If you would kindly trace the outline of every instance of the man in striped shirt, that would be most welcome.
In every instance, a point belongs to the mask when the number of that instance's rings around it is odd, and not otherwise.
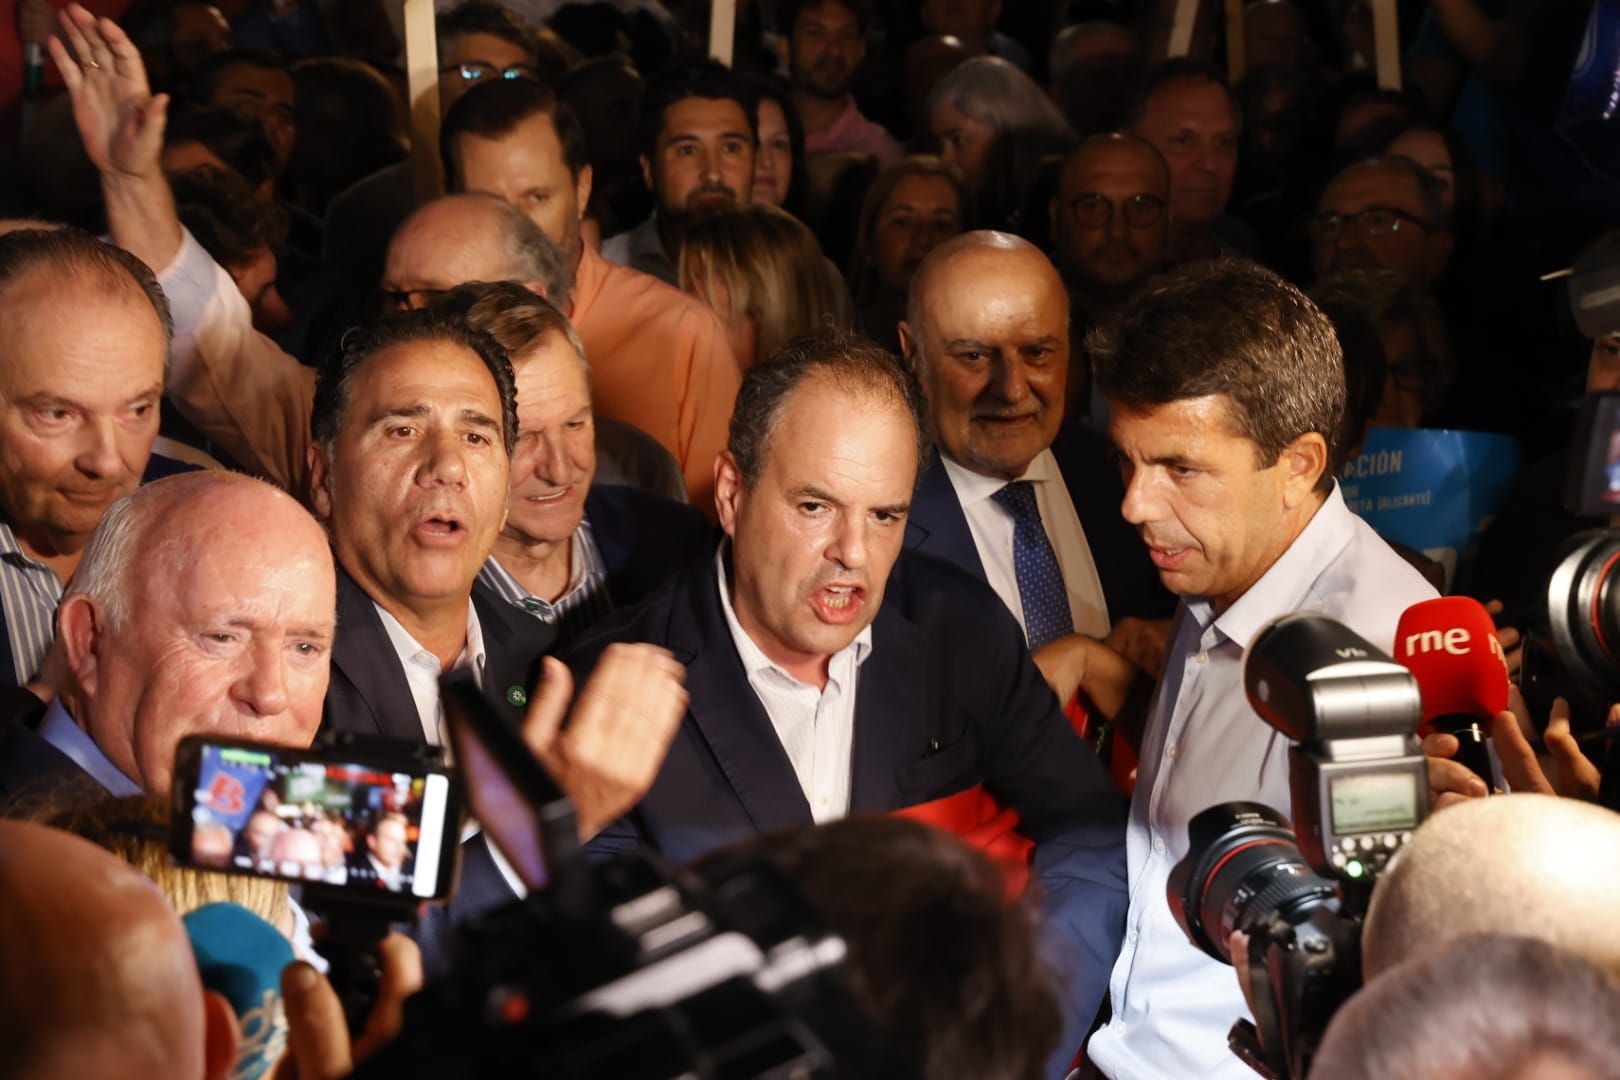
[[[141,484],[156,436],[171,326],[168,305],[151,272],[132,256],[76,229],[22,229],[0,237],[0,328],[7,342],[6,364],[0,366],[0,604],[6,648],[0,650],[0,683],[22,684],[36,677],[52,641],[54,611],[91,535],[109,505]]]

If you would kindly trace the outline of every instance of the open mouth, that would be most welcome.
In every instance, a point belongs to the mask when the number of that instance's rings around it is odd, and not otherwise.
[[[422,518],[415,527],[414,533],[420,540],[431,543],[450,541],[457,542],[467,531],[467,526],[457,515],[446,513],[437,513]]]
[[[817,590],[813,597],[813,603],[823,621],[836,624],[847,622],[856,617],[861,609],[865,591],[861,586],[845,584],[835,584],[825,586]]]
[[[1159,547],[1149,545],[1150,558],[1159,570],[1173,570],[1179,568],[1190,552],[1190,548],[1173,548]]]

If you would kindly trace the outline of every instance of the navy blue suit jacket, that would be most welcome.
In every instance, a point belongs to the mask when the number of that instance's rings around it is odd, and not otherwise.
[[[105,788],[65,754],[58,750],[36,732],[47,706],[22,688],[6,688],[4,708],[12,713],[0,721],[0,817],[10,808],[7,804],[15,800],[16,809],[27,809],[34,798],[47,799],[59,810],[96,801],[107,796]]]
[[[322,729],[386,736],[412,742],[424,741],[421,723],[402,665],[373,602],[340,565],[337,574],[337,605],[338,627],[333,647],[329,688],[323,707]],[[501,716],[521,724],[538,672],[539,662],[552,645],[553,629],[477,586],[471,597],[479,617],[485,648],[485,668],[481,679],[485,698]]]
[[[1026,651],[1021,630],[989,587],[941,560],[903,552],[888,580],[881,608],[872,624],[873,647],[859,674],[852,760],[851,813],[882,813],[948,796],[980,784],[1022,816],[1021,831],[1036,842],[1034,865],[1048,922],[1048,954],[1064,975],[1066,1030],[1076,1047],[1104,995],[1121,936],[1127,904],[1123,803],[1094,754],[1077,738]],[[686,667],[690,708],[653,786],[637,808],[592,841],[588,851],[605,856],[645,844],[681,862],[755,833],[811,823],[811,811],[782,744],[747,678],[721,609],[712,551],[696,561],[638,608],[611,615],[566,658],[581,678],[612,641],[649,642],[668,648]]]
[[[1107,442],[1100,435],[1076,425],[1065,425],[1051,447],[1077,513],[1098,572],[1111,623],[1123,617],[1166,618],[1173,613],[1177,599],[1165,589],[1138,533],[1120,514],[1124,493],[1117,467],[1109,460]],[[905,547],[949,561],[985,582],[986,574],[956,492],[943,466],[936,459],[922,476],[908,516]]]
[[[712,545],[714,528],[697,508],[639,489],[616,485],[593,485],[586,498],[585,514],[606,570],[609,594],[615,607],[627,607],[640,602],[671,576]]]

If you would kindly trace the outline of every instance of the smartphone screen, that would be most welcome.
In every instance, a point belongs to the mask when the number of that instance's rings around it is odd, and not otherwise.
[[[177,768],[171,846],[178,861],[202,868],[427,899],[449,895],[460,815],[450,776],[445,771],[422,768],[402,771],[398,764],[343,750],[307,750],[228,740],[193,738],[182,741]]]
[[[549,885],[556,861],[573,856],[578,848],[577,826],[572,804],[527,747],[518,728],[493,715],[474,683],[457,672],[441,680],[441,694],[457,765],[462,774],[470,810],[495,847],[530,891]]]

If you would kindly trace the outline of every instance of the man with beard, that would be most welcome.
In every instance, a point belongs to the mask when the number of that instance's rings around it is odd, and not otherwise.
[[[642,167],[645,180],[657,199],[653,214],[641,224],[604,242],[601,253],[610,261],[646,273],[679,288],[677,269],[682,231],[691,219],[745,205],[750,201],[757,141],[754,105],[738,77],[722,65],[711,61],[699,65],[674,69],[650,85],[642,106]]]
[[[805,152],[808,157],[831,152],[855,152],[874,155],[883,166],[900,158],[903,148],[884,127],[862,116],[850,91],[856,71],[866,54],[866,37],[872,14],[867,0],[792,0],[783,7],[782,23],[790,33],[778,39],[778,45],[791,76],[793,100],[805,125]]]
[[[1170,229],[1170,175],[1163,157],[1150,143],[1131,135],[1116,133],[1092,137],[1071,153],[1065,163],[1051,209],[1056,258],[1071,302],[1071,341],[1082,342],[1090,328],[1107,323],[1147,277],[1165,267]],[[1068,415],[1101,431],[1107,427],[1106,411],[1091,390],[1089,364],[1083,349],[1075,349],[1070,367],[1068,391]]]

